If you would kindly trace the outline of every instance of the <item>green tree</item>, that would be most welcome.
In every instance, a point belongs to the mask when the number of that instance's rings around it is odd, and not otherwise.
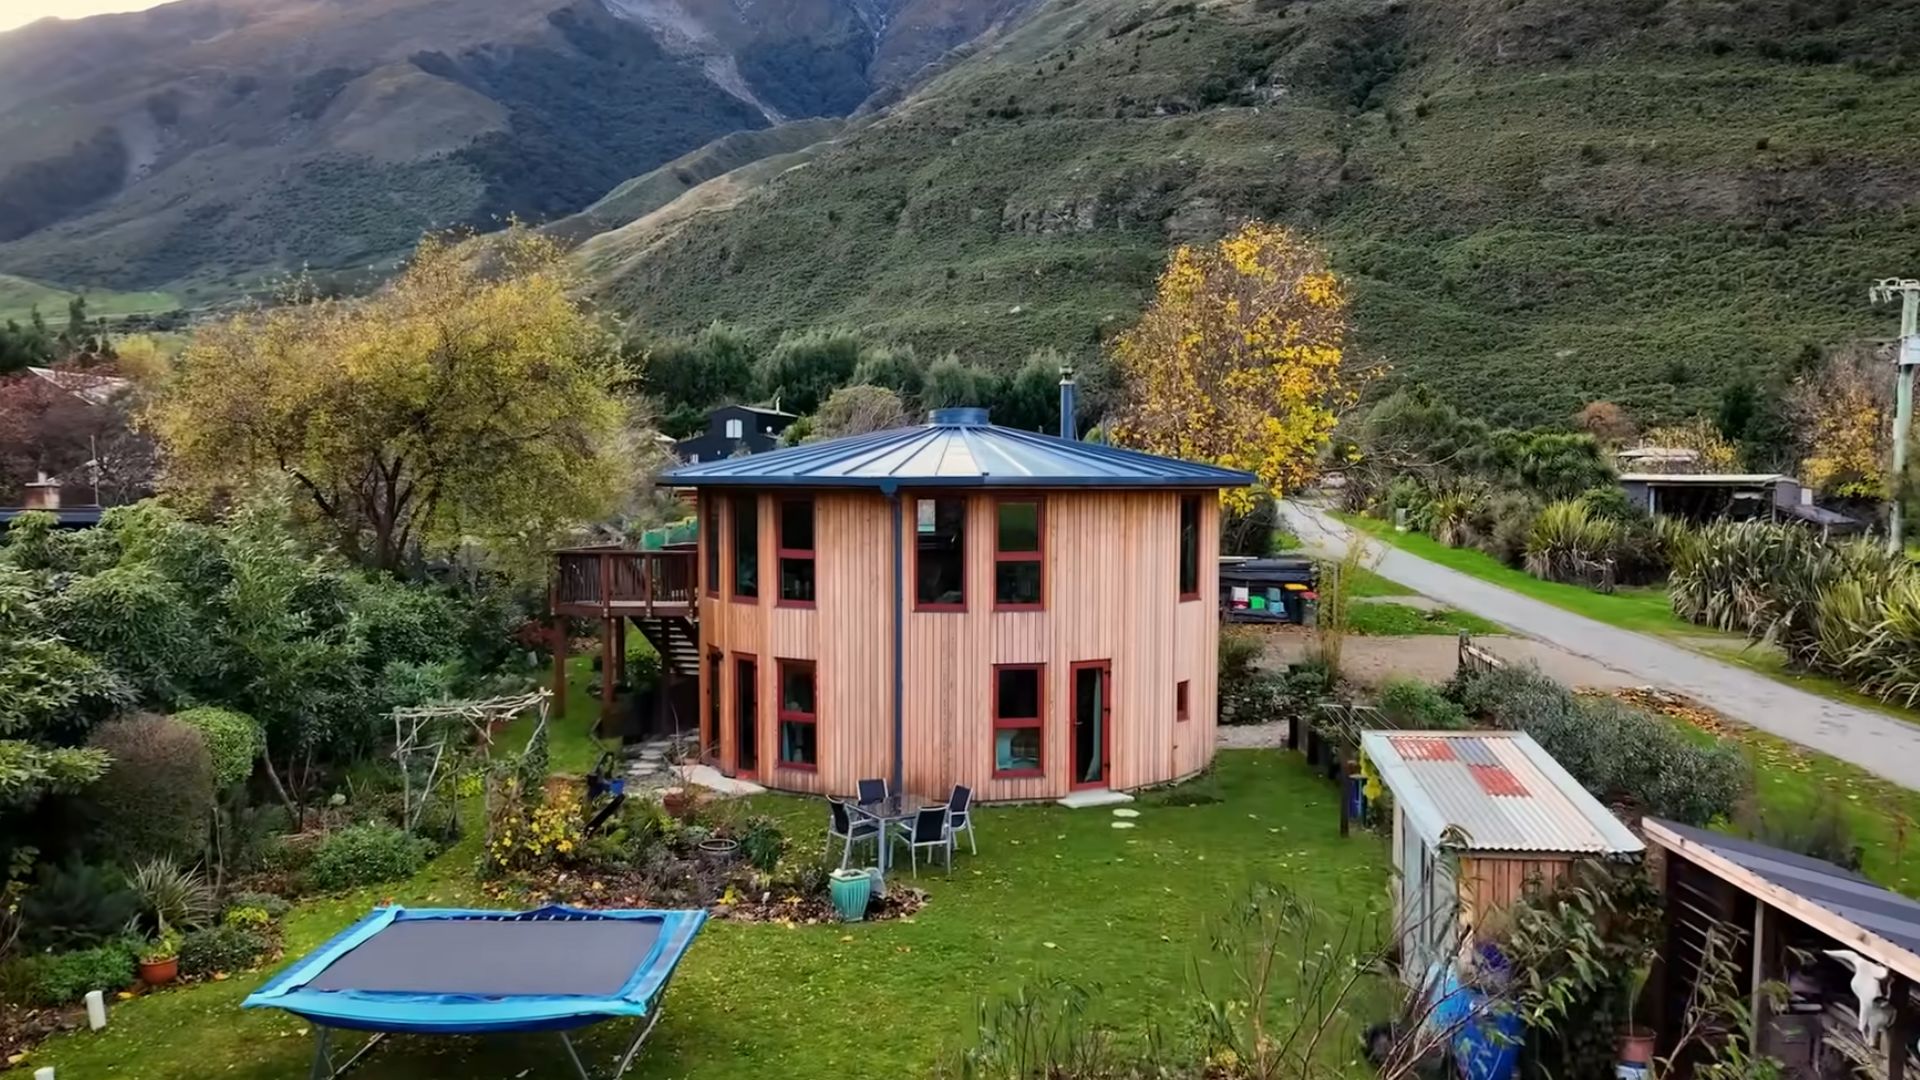
[[[706,413],[718,405],[748,401],[754,390],[756,352],[745,333],[717,321],[694,337],[672,339],[646,347],[638,358],[640,380],[647,391],[659,398],[664,416],[662,427],[665,433],[678,439],[692,435],[703,427]]]
[[[108,763],[103,753],[77,748],[91,727],[130,700],[131,694],[109,669],[62,638],[48,609],[42,577],[13,567],[0,566],[0,809],[20,807],[49,792],[78,790],[99,777]]]
[[[963,361],[953,354],[949,354],[932,363],[926,371],[921,392],[921,405],[927,409],[962,407],[991,407],[999,391],[999,381],[993,373]]]
[[[882,387],[893,391],[903,402],[916,400],[923,389],[924,368],[915,350],[909,346],[882,346],[865,350],[852,375],[851,384]]]
[[[899,395],[884,387],[865,385],[854,385],[834,391],[815,416],[807,437],[809,441],[869,433],[906,426],[911,422]]]
[[[761,362],[757,373],[760,397],[786,411],[799,414],[813,413],[835,389],[848,384],[860,362],[868,351],[854,334],[844,331],[812,331],[785,336]]]
[[[607,514],[633,481],[628,412],[614,391],[621,378],[611,338],[570,295],[574,280],[556,245],[518,226],[494,242],[484,266],[441,236],[424,239],[408,268],[385,290],[362,300],[312,300],[239,315],[198,332],[150,414],[170,458],[169,479],[177,490],[203,496],[291,481],[314,512],[333,527],[344,552],[369,565],[391,571],[418,554],[445,553],[474,538],[500,554],[530,556],[566,528]]]
[[[1062,368],[1069,365],[1067,359],[1055,349],[1041,349],[1033,352],[1011,378],[1005,380],[992,406],[993,419],[998,424],[1033,431],[1059,434],[1059,386]]]

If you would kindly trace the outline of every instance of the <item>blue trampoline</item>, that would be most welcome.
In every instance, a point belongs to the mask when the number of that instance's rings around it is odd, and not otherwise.
[[[592,1080],[568,1033],[606,1019],[633,1018],[640,1026],[610,1075],[616,1079],[627,1070],[660,1017],[660,998],[672,973],[708,916],[704,911],[646,910],[590,911],[554,906],[523,912],[389,907],[373,912],[293,964],[245,1000],[242,1007],[283,1009],[311,1021],[318,1036],[311,1077],[322,1080],[343,1075],[390,1033],[449,1034],[557,1032],[581,1080]],[[336,1069],[332,1060],[331,1032],[336,1028],[372,1032],[375,1036]]]

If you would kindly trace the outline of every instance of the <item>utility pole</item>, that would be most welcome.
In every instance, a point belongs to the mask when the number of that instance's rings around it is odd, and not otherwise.
[[[1901,328],[1896,357],[1896,410],[1894,418],[1889,551],[1896,555],[1902,553],[1904,542],[1904,516],[1901,497],[1904,487],[1908,435],[1913,413],[1915,368],[1920,365],[1920,280],[1888,278],[1871,287],[1870,296],[1873,302],[1890,302],[1898,295],[1902,304]]]

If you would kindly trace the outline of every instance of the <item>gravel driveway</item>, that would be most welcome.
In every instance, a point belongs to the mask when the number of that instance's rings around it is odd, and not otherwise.
[[[1619,629],[1533,599],[1366,538],[1318,509],[1291,501],[1281,501],[1282,515],[1307,548],[1338,557],[1357,538],[1367,545],[1373,569],[1393,581],[1624,674],[1634,685],[1652,685],[1681,693],[1740,722],[1844,760],[1905,787],[1920,790],[1920,727],[1881,713],[1821,697],[1651,636]]]

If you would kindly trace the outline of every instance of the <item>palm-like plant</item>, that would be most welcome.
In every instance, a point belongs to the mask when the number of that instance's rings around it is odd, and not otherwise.
[[[136,865],[130,884],[141,901],[143,914],[152,922],[155,933],[163,934],[171,930],[192,930],[204,927],[214,919],[216,904],[212,890],[196,870],[180,867],[171,857],[158,857]]]

